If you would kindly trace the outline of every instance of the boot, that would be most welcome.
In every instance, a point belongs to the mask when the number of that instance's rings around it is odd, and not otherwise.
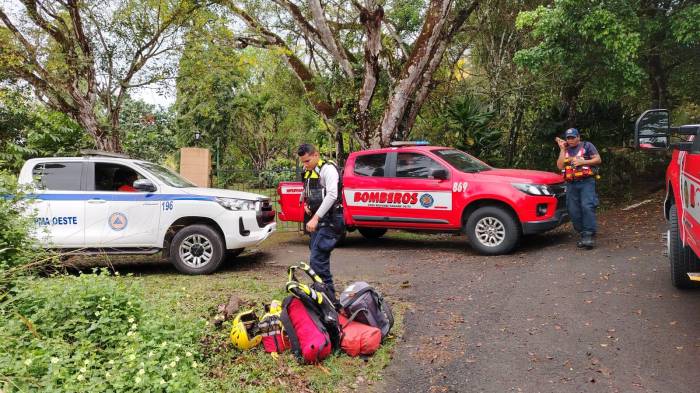
[[[582,237],[580,242],[584,248],[589,249],[589,250],[594,248],[595,246],[595,241],[592,233],[587,232],[582,234]]]
[[[582,237],[577,241],[576,246],[579,248],[583,248],[584,246],[583,242],[583,238]]]

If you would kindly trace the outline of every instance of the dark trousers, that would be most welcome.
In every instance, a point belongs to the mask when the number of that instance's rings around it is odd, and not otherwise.
[[[567,183],[566,188],[567,208],[575,230],[581,234],[585,233],[595,235],[597,230],[596,217],[596,209],[599,203],[595,188],[595,179],[592,177],[586,179]]]
[[[311,233],[309,245],[310,251],[310,266],[321,278],[328,288],[335,294],[335,290],[333,284],[333,278],[330,269],[330,256],[337,242],[338,236],[334,230],[328,226],[321,226],[316,231]]]

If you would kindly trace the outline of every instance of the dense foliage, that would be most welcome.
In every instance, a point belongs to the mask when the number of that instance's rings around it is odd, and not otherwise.
[[[80,392],[114,391],[195,392],[200,385],[200,361],[198,341],[203,332],[203,322],[185,320],[151,308],[144,302],[142,290],[137,283],[102,274],[66,276],[49,280],[25,279],[13,290],[10,299],[0,304],[0,386],[3,391]]]

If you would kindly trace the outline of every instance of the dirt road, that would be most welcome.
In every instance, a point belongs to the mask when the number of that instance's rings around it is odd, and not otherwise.
[[[332,270],[341,284],[361,279],[379,286],[388,298],[410,303],[405,319],[405,329],[383,384],[361,389],[400,392],[698,392],[700,384],[700,372],[696,365],[700,357],[700,291],[679,291],[670,286],[668,261],[662,254],[664,247],[661,236],[666,227],[657,206],[640,208],[627,213],[615,209],[601,215],[598,248],[591,251],[578,250],[568,228],[525,239],[517,254],[497,257],[478,256],[468,248],[464,237],[443,235],[425,236],[393,233],[376,241],[367,241],[355,234],[349,238],[347,245],[334,251]],[[267,263],[286,265],[308,257],[305,241],[295,235],[265,250]]]

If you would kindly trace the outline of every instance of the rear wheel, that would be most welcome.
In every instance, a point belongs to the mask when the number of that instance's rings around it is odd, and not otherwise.
[[[358,228],[358,230],[365,238],[370,239],[376,239],[381,237],[387,232],[387,228]]]
[[[698,258],[688,246],[684,247],[680,237],[680,225],[675,204],[670,206],[669,218],[668,249],[672,284],[676,287],[680,289],[696,288],[699,286],[697,282],[691,281],[687,275],[688,272],[698,272],[700,264]]]
[[[208,274],[214,272],[222,262],[225,252],[222,239],[218,232],[209,226],[200,224],[188,226],[177,232],[172,241],[170,254],[173,265],[182,273],[195,275],[198,274]]]
[[[481,254],[490,255],[504,254],[513,250],[518,243],[521,236],[520,226],[514,217],[507,211],[499,207],[493,206],[484,206],[474,211],[469,217],[465,225],[465,232],[469,240],[472,247]]]

